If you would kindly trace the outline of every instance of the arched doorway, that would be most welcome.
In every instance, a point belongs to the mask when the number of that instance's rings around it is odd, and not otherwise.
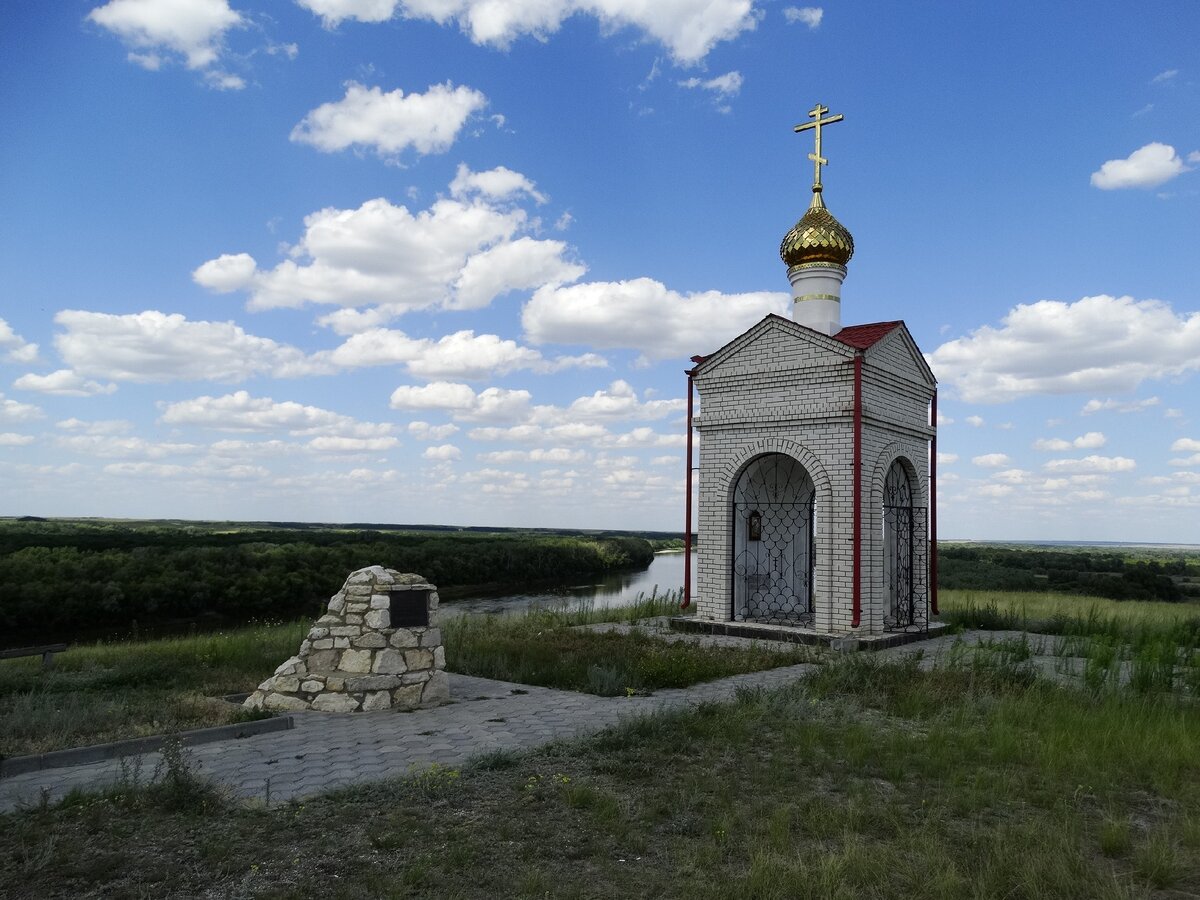
[[[815,487],[809,474],[796,459],[781,453],[770,453],[753,459],[742,472],[735,485],[733,499],[733,546],[732,587],[734,619],[797,625],[813,625],[814,509]]]
[[[914,493],[911,478],[902,461],[898,459],[891,464],[884,481],[882,517],[883,521],[884,629],[894,631],[922,631],[927,629],[927,553],[926,508],[914,506]]]

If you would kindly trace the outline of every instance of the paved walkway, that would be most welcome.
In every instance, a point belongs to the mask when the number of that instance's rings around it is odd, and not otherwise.
[[[778,686],[797,679],[815,667],[805,664],[727,678],[685,689],[661,690],[648,697],[610,698],[451,674],[452,705],[409,713],[390,711],[346,714],[295,712],[295,729],[186,748],[185,752],[198,770],[238,796],[274,803],[316,794],[337,787],[406,774],[434,763],[458,768],[472,757],[489,751],[531,749],[553,740],[594,732],[625,718],[683,705],[732,698],[739,687]],[[52,801],[76,787],[91,788],[118,780],[128,772],[148,781],[161,761],[159,753],[0,778],[0,811],[38,802],[45,791]]]
[[[531,749],[556,739],[586,735],[631,717],[703,702],[732,699],[740,688],[783,686],[815,670],[815,664],[802,664],[765,671],[738,675],[686,688],[661,690],[648,697],[605,697],[450,674],[452,705],[410,713],[391,711],[346,714],[295,712],[295,729],[189,747],[185,752],[199,770],[238,797],[259,799],[271,804],[320,793],[331,788],[404,775],[434,763],[457,768],[473,757],[490,751]],[[159,753],[0,778],[0,812],[39,802],[43,794],[53,801],[76,787],[93,788],[133,774],[146,782],[160,764]],[[922,651],[928,660],[942,657],[957,640],[973,645],[983,640],[1016,636],[1020,633],[971,632],[945,637],[878,652],[888,656]],[[713,637],[700,640],[729,646],[732,642],[752,643],[744,638]]]

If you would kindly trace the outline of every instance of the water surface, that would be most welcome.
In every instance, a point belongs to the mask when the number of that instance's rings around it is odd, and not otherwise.
[[[680,552],[658,553],[645,570],[614,573],[584,582],[539,588],[534,590],[448,600],[441,604],[442,614],[500,614],[523,611],[532,608],[576,608],[589,605],[596,609],[631,604],[641,593],[650,596],[655,590],[660,595],[669,591],[680,592],[684,581],[684,554]]]

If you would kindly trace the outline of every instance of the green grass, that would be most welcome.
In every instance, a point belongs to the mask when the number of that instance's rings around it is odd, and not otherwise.
[[[250,690],[296,650],[308,628],[306,621],[287,624],[251,626],[220,633],[137,642],[75,646],[56,656],[52,670],[42,670],[40,657],[0,661],[0,756],[23,755],[139,736],[166,733],[244,720],[251,715],[239,707],[216,699],[222,695]]]
[[[671,643],[641,634],[600,633],[560,626],[542,625],[536,615],[520,621],[477,618],[461,620],[447,630],[447,667],[453,672],[609,696],[649,692],[662,688],[678,688],[730,675],[811,661],[813,654],[809,648],[773,649],[762,647],[735,650],[700,646],[684,642]]]
[[[1092,691],[1132,689],[1135,693],[1181,693],[1200,696],[1200,609],[1196,605],[1113,600],[1065,595],[962,591],[942,593],[942,621],[962,627],[998,630],[1026,630],[1054,636],[1050,652],[1062,659],[1059,671],[1080,675],[1085,686]],[[1073,659],[1083,659],[1082,671],[1077,671]]]
[[[462,616],[443,624],[448,670],[471,675],[608,696],[648,693],[661,688],[678,688],[731,675],[811,661],[815,654],[810,648],[790,647],[783,649],[765,646],[736,649],[704,647],[688,642],[669,642],[642,634],[599,633],[578,626],[602,622],[626,622],[678,612],[678,597],[674,593],[658,596],[657,591],[627,607],[536,610],[505,617]]]
[[[219,805],[189,784],[157,794],[114,792],[0,818],[0,895],[75,897],[89,892],[111,896],[379,897],[472,897],[901,898],[1114,898],[1191,896],[1200,890],[1200,712],[1193,705],[1125,693],[1092,694],[1055,687],[1009,665],[923,670],[917,664],[857,656],[834,661],[810,680],[784,690],[745,692],[735,701],[634,720],[592,738],[526,754],[492,753],[461,772],[442,768],[273,809],[229,801]],[[190,792],[199,798],[189,806],[177,801]]]
[[[1090,619],[1095,622],[1109,623],[1119,628],[1131,626],[1169,628],[1182,625],[1200,629],[1200,605],[1193,603],[1170,603],[1147,601],[1119,601],[1096,597],[1066,594],[968,590],[940,590],[939,595],[940,620],[970,627],[1024,628],[1031,624],[1052,625],[1057,622]]]

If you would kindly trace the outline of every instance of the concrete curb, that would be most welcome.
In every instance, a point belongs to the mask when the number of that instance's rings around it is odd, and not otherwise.
[[[701,620],[689,615],[669,618],[668,625],[672,630],[685,633],[710,634],[812,645],[823,645],[840,652],[872,652],[937,638],[947,633],[950,627],[940,622],[930,623],[924,632],[896,632],[879,635],[836,634],[816,632],[801,627],[777,626],[748,622]]]
[[[0,778],[48,769],[82,765],[125,756],[155,752],[174,735],[156,735],[146,737],[38,754],[0,759]],[[291,714],[259,720],[180,732],[178,737],[184,747],[292,729],[296,726]]]

